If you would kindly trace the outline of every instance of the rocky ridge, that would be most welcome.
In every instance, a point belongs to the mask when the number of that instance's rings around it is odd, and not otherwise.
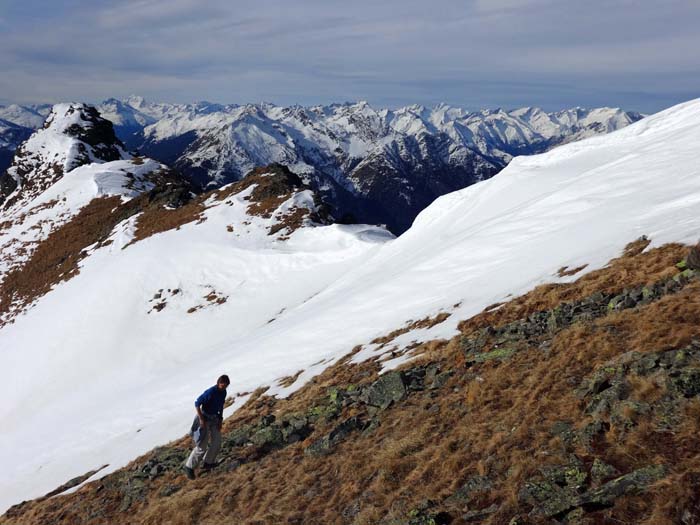
[[[27,202],[47,189],[75,168],[88,164],[124,160],[131,158],[115,134],[111,123],[101,117],[94,107],[83,104],[59,104],[54,107],[45,122],[43,128],[37,131],[17,149],[12,163],[5,173],[0,176],[0,206],[6,210],[20,202]]]

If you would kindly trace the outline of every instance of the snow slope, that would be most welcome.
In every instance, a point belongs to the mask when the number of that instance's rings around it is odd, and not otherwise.
[[[700,100],[694,100],[647,118],[620,131],[564,146],[541,155],[517,158],[496,177],[440,198],[420,214],[410,230],[394,241],[375,228],[336,225],[299,230],[283,243],[256,234],[254,227],[239,241],[224,226],[241,218],[237,205],[213,207],[205,222],[162,233],[121,249],[131,239],[128,223],[114,233],[115,243],[95,251],[82,262],[81,274],[57,287],[14,323],[0,329],[0,368],[3,372],[0,444],[0,508],[44,493],[68,479],[107,463],[111,471],[156,445],[185,434],[192,414],[194,398],[223,371],[232,377],[231,393],[249,391],[260,385],[271,385],[273,394],[284,395],[360,343],[364,358],[376,353],[369,341],[407,323],[443,311],[454,313],[446,322],[399,337],[400,343],[452,336],[458,321],[481,311],[485,306],[526,291],[539,283],[555,281],[558,267],[588,264],[586,271],[598,268],[620,253],[625,244],[646,233],[656,245],[671,241],[694,242],[700,234],[700,161],[696,150],[700,129]],[[225,303],[186,314],[211,289],[228,297]],[[154,294],[170,288],[167,307],[149,314]],[[277,379],[306,370],[291,388],[277,386]],[[391,367],[408,358],[385,362]],[[246,398],[241,396],[228,414]]]

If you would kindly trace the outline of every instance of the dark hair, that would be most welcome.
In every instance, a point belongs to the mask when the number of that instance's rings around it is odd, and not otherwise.
[[[226,385],[230,385],[230,381],[228,375],[224,374],[225,375],[221,375],[217,380],[217,384],[222,383],[226,383]]]

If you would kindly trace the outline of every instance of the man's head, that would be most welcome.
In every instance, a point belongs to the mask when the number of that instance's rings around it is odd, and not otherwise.
[[[217,380],[217,386],[220,390],[224,390],[230,385],[230,381],[228,376],[224,374],[220,376]]]

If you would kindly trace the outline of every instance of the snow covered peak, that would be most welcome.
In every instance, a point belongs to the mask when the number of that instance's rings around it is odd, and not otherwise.
[[[72,170],[85,164],[106,162],[132,158],[124,151],[122,143],[116,138],[111,122],[101,117],[95,107],[84,104],[74,103],[55,104],[42,128],[33,133],[31,137],[17,149],[12,164],[0,179],[0,205],[6,208],[21,199],[26,201],[42,192]]]
[[[137,109],[146,105],[146,101],[144,97],[133,94],[124,99],[125,104]]]
[[[40,113],[37,109],[43,109],[41,106],[32,108],[34,107],[21,106],[16,104],[12,104],[7,106],[0,106],[0,119],[6,120],[16,125],[32,129],[36,129],[41,128],[45,120],[45,114]]]
[[[116,126],[137,128],[146,126],[156,122],[156,119],[138,110],[138,106],[125,103],[117,99],[112,98],[106,100],[100,104],[99,111],[102,117],[110,121]]]

